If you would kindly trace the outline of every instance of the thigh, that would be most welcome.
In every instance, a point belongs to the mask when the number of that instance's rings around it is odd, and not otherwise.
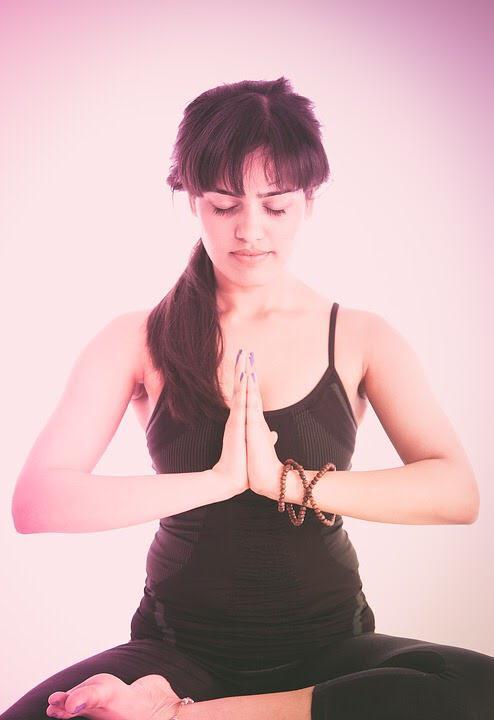
[[[195,700],[204,700],[227,696],[228,688],[223,680],[217,677],[204,665],[161,640],[147,638],[131,640],[82,660],[60,671],[46,679],[30,690],[0,715],[0,720],[47,720],[46,709],[48,705],[48,696],[55,691],[66,691],[95,674],[100,673],[110,673],[128,684],[143,676],[151,674],[160,674],[169,681],[174,691],[181,697],[189,695]]]
[[[297,681],[299,687],[303,687],[325,683],[333,679],[352,674],[352,678],[365,677],[365,671],[381,668],[383,673],[387,669],[395,668],[402,673],[404,669],[421,673],[439,688],[448,688],[464,706],[477,713],[476,717],[485,718],[486,707],[494,707],[494,657],[458,646],[439,644],[422,639],[388,635],[371,631],[359,635],[347,637],[322,650],[316,652],[299,666]]]
[[[315,652],[303,662],[304,675],[318,682],[335,677],[368,669],[383,667],[401,667],[439,675],[470,678],[474,675],[493,681],[494,658],[488,655],[457,646],[433,643],[423,639],[395,636],[371,631],[356,635],[345,637],[323,649]]]

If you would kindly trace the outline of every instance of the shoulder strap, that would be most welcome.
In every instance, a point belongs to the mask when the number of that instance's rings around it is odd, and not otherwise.
[[[328,345],[328,354],[329,366],[332,371],[334,368],[334,356],[335,334],[335,328],[337,311],[339,306],[338,302],[334,302],[331,309],[330,320],[329,332]]]

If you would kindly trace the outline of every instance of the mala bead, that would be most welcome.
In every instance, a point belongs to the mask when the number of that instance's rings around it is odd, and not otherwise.
[[[291,523],[296,526],[301,526],[305,519],[307,507],[306,508],[307,501],[311,504],[316,516],[324,525],[331,526],[335,524],[336,514],[332,513],[333,519],[327,519],[323,513],[317,505],[313,497],[312,490],[315,485],[322,476],[327,472],[336,470],[335,464],[330,462],[325,464],[316,474],[309,484],[303,466],[298,463],[293,459],[289,458],[284,462],[280,483],[280,496],[278,502],[278,512],[284,512],[286,507]],[[289,470],[297,470],[301,478],[304,489],[305,491],[298,517],[295,511],[292,504],[285,501],[286,487],[286,477]]]
[[[289,459],[284,463],[280,485],[280,497],[278,503],[278,512],[284,512],[286,507],[291,522],[296,526],[301,526],[305,518],[307,508],[303,505],[301,506],[298,517],[296,514],[292,504],[285,501],[286,487],[286,478],[287,474],[290,469],[296,469],[300,474],[305,489],[306,487],[306,478],[304,468],[293,459]]]
[[[312,494],[312,488],[321,477],[328,471],[336,471],[336,467],[334,463],[326,463],[318,472],[311,482],[306,488],[306,493],[303,500],[304,503],[309,500],[318,519],[325,525],[330,526],[334,525],[336,518],[336,514],[332,513],[333,516],[331,520],[326,517],[317,505]]]

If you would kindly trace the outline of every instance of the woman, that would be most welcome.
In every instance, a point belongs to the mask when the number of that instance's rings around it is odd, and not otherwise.
[[[494,705],[494,658],[462,648],[375,632],[375,617],[362,589],[356,553],[343,527],[342,514],[383,523],[472,523],[478,514],[479,496],[471,465],[451,425],[437,406],[413,351],[398,332],[376,313],[340,308],[302,283],[285,267],[299,227],[312,210],[315,191],[330,175],[311,101],[295,93],[284,77],[274,81],[246,81],[207,90],[188,105],[180,127],[168,182],[173,189],[185,190],[203,231],[183,275],[154,310],[118,316],[82,352],[62,401],[33,449],[15,490],[14,513],[19,532],[81,532],[125,526],[160,518],[159,528],[148,553],[144,594],[131,622],[131,640],[79,662],[40,683],[1,715],[2,720],[81,717],[144,720],[183,718],[364,718],[492,718]],[[132,399],[141,420],[157,476],[87,479]],[[368,397],[405,465],[381,471],[349,472],[358,426]],[[278,501],[285,460],[293,459],[307,469],[304,487],[296,469],[287,468],[284,512]],[[335,465],[321,477],[308,497],[305,486],[327,462]],[[66,468],[47,471],[44,491],[29,468]],[[308,508],[300,525],[289,509]],[[178,705],[184,695],[195,701]]]

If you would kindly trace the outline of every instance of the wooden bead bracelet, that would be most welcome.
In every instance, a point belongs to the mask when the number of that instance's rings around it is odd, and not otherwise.
[[[331,520],[326,517],[317,505],[312,494],[312,489],[320,478],[328,471],[335,471],[336,467],[334,463],[326,463],[316,474],[309,484],[303,466],[298,463],[293,459],[289,458],[284,462],[280,483],[280,495],[278,503],[278,512],[284,512],[286,507],[290,520],[294,526],[301,526],[305,519],[307,509],[306,504],[309,501],[318,519],[325,525],[330,526],[334,525],[336,518],[336,513],[330,513],[334,516]],[[305,491],[298,517],[296,514],[292,503],[285,502],[286,480],[287,472],[292,469],[297,470],[301,478]]]

